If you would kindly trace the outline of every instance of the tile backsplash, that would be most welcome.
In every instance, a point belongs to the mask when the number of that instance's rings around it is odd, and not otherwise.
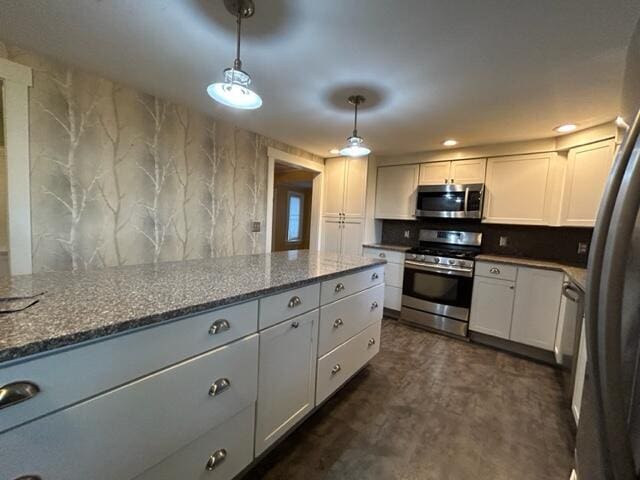
[[[487,253],[541,259],[561,262],[578,266],[587,266],[588,248],[593,230],[592,228],[556,227],[486,224],[474,221],[430,220],[404,221],[397,220],[383,220],[382,243],[415,246],[418,242],[419,229],[443,229],[467,231],[475,231],[483,233],[482,253]],[[580,243],[587,244],[586,253],[578,253]],[[408,230],[409,238],[405,237]]]

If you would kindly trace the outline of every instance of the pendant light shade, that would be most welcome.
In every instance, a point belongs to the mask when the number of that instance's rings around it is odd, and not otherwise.
[[[262,100],[260,96],[249,88],[251,81],[250,75],[242,69],[242,63],[240,59],[241,18],[248,18],[252,16],[255,10],[253,0],[225,0],[225,7],[237,18],[237,39],[236,58],[232,67],[224,70],[224,81],[220,82],[215,82],[207,87],[207,92],[211,98],[224,105],[235,108],[242,109],[256,109],[262,107]]]
[[[364,143],[363,138],[358,135],[357,128],[357,122],[358,106],[366,100],[363,96],[359,95],[349,96],[348,100],[354,107],[355,111],[354,120],[354,127],[353,134],[347,139],[347,143],[340,151],[341,155],[352,157],[359,157],[368,155],[371,151]]]

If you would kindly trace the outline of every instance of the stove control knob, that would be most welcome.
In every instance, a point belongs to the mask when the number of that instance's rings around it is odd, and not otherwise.
[[[418,260],[424,261],[425,260],[425,256],[423,255],[419,255]]]
[[[456,261],[452,259],[449,259],[448,262],[449,265],[455,265],[456,263]]]
[[[434,257],[433,262],[434,263],[438,264],[439,262],[440,264],[440,258],[438,257]]]
[[[417,256],[414,254],[409,254],[406,256],[410,259],[416,259]]]

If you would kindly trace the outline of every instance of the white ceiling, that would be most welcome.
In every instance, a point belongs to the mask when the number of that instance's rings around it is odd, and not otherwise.
[[[640,12],[640,1],[631,0],[256,0],[256,15],[244,23],[242,60],[265,104],[259,111],[235,111],[213,103],[204,91],[234,59],[234,19],[225,11],[222,0],[0,0],[0,39],[43,53],[138,88],[191,106],[247,128],[323,156],[343,143],[352,128],[352,112],[346,102],[348,94],[361,90],[373,100],[360,117],[359,130],[376,153],[389,154],[442,148],[439,142],[448,137],[456,138],[464,146],[553,136],[552,127],[570,121],[586,127],[612,119],[617,115],[626,47]]]

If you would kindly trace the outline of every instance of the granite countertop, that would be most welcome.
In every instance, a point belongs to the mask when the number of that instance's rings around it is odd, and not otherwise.
[[[392,244],[372,243],[367,243],[362,245],[364,246],[362,247],[390,250],[394,251],[405,252],[413,247],[408,246],[396,245]]]
[[[56,272],[0,278],[0,297],[30,297],[35,295],[38,302],[22,311],[0,314],[0,363],[155,323],[202,311],[251,299],[371,267],[385,261],[370,258],[304,251],[291,251],[266,254],[132,266],[107,268],[79,273],[67,272]],[[20,300],[0,301],[0,310],[16,310],[28,305],[33,299],[25,298]]]
[[[488,254],[481,254],[476,256],[476,260],[483,261],[489,261],[510,264],[528,266],[536,268],[547,269],[561,271],[568,275],[574,283],[584,291],[586,291],[586,287],[587,269],[568,265],[557,262],[518,257],[514,257]]]

